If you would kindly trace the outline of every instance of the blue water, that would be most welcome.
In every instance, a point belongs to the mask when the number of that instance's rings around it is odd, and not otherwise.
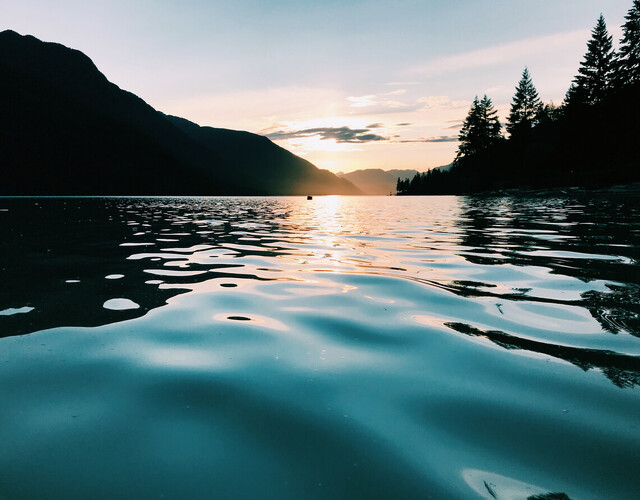
[[[0,199],[0,498],[238,498],[633,499],[640,490],[640,201],[631,196],[575,194],[557,197],[363,197],[174,199],[134,198]]]

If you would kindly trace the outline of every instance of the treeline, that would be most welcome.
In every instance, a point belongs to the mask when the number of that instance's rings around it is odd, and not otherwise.
[[[600,16],[587,44],[587,51],[561,105],[542,103],[526,66],[516,87],[506,125],[508,139],[504,137],[501,124],[491,100],[486,96],[474,99],[459,135],[459,146],[453,166],[449,171],[432,170],[409,179],[398,179],[397,194],[462,194],[513,188],[535,189],[571,186],[594,188],[640,181],[640,8],[640,0],[634,0],[633,5],[625,17],[619,48],[615,51],[604,18]]]

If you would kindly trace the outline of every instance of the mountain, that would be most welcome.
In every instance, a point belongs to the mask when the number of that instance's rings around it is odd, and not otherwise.
[[[412,178],[417,172],[417,170],[400,170],[396,169],[387,171],[380,169],[364,169],[338,175],[343,179],[347,180],[353,184],[366,194],[375,195],[386,195],[396,192],[397,179]]]
[[[419,172],[416,170],[410,170],[394,169],[390,170],[374,169],[362,169],[347,173],[339,173],[337,175],[353,184],[365,194],[374,195],[382,195],[395,194],[398,179],[404,180],[413,178]],[[437,170],[443,172],[448,172],[451,168],[453,164],[449,164],[433,168],[432,170]]]
[[[337,175],[353,184],[365,194],[374,195],[382,195],[395,194],[398,179],[404,180],[413,178],[419,172],[416,170],[410,170],[394,169],[390,170],[374,169],[362,169],[347,173],[338,173]],[[453,164],[449,164],[433,168],[432,170],[437,170],[443,172],[448,172],[451,168]]]
[[[242,186],[246,179],[253,179],[252,190],[254,192],[259,188],[274,194],[362,194],[356,187],[327,170],[319,169],[309,162],[276,145],[266,137],[242,131],[200,126],[183,118],[165,115],[168,120],[184,133],[222,158],[231,169],[228,173],[228,178],[238,186]],[[263,170],[268,169],[269,176],[265,176]]]
[[[359,190],[349,183],[272,143],[269,139],[250,133],[199,126],[181,118],[167,116],[155,110],[141,99],[109,82],[85,54],[59,44],[46,42],[8,30],[0,33],[0,164],[1,172],[0,195],[90,195],[129,194],[133,195],[328,194],[359,194]]]

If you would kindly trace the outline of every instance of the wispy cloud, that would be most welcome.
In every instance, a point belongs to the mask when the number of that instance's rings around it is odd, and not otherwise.
[[[422,97],[418,99],[418,102],[422,104],[424,109],[452,109],[465,107],[469,106],[470,102],[461,100],[453,100],[448,96],[429,96],[427,97]]]
[[[421,82],[417,81],[392,81],[394,82],[389,82],[384,85],[388,86],[412,86],[417,85]]]
[[[590,33],[585,30],[578,30],[569,32],[526,39],[495,46],[488,47],[433,60],[417,67],[413,68],[412,73],[427,77],[437,76],[451,72],[475,68],[493,66],[516,60],[521,61],[525,60],[530,56],[556,52],[558,48],[578,44],[584,44]]]
[[[485,90],[484,93],[484,94],[488,94],[487,95],[495,93],[504,89],[505,87],[502,85],[499,86],[491,87]]]
[[[272,129],[263,131],[263,135],[274,141],[283,140],[316,138],[322,140],[332,140],[337,143],[360,144],[372,142],[405,143],[445,143],[458,141],[458,135],[445,135],[422,138],[410,139],[401,139],[401,136],[397,134],[390,136],[383,136],[372,132],[373,129],[383,127],[382,123],[374,123],[365,128],[351,128],[347,126],[337,127],[320,127],[295,130],[276,130]]]
[[[280,130],[265,134],[269,139],[276,140],[285,140],[314,137],[318,137],[322,140],[333,140],[339,143],[361,143],[387,141],[388,138],[371,132],[371,128],[354,129],[345,126],[343,127],[322,127],[305,129],[301,130],[285,131]]]
[[[350,96],[346,98],[350,103],[350,107],[357,108],[369,107],[388,108],[396,110],[408,107],[409,105],[403,102],[390,98],[388,97],[402,95],[405,91],[394,91],[383,94],[372,94],[360,96]]]
[[[454,130],[459,129],[463,126],[464,122],[462,121],[452,121],[454,122],[453,125],[452,125],[445,127],[445,129],[450,130]]]
[[[442,95],[405,98],[401,101],[397,96],[401,96],[405,94],[405,89],[400,89],[389,92],[380,94],[370,94],[359,96],[350,96],[346,98],[348,105],[352,110],[350,115],[373,116],[378,115],[403,114],[426,111],[432,111],[448,110],[466,108],[470,105],[470,101],[464,100],[454,100],[447,96]],[[407,121],[402,125],[397,126],[406,126],[412,124]]]
[[[393,142],[404,143],[435,143],[458,142],[458,136],[457,136],[439,136],[424,138],[415,139],[399,140]]]

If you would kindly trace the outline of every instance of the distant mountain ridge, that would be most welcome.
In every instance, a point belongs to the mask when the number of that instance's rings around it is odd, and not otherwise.
[[[341,173],[338,176],[349,181],[366,194],[375,195],[382,195],[395,194],[398,177],[403,180],[407,178],[412,179],[419,170],[407,169],[393,169],[389,170],[375,169],[362,169],[351,172],[345,174]],[[451,164],[434,168],[445,171],[451,168]]]
[[[359,190],[349,183],[278,146],[265,137],[245,132],[199,126],[187,120],[162,114],[134,95],[109,82],[85,54],[56,43],[45,42],[7,30],[0,33],[0,167],[2,176],[0,195],[207,195],[360,194]]]
[[[347,180],[353,184],[366,194],[373,195],[382,195],[395,194],[397,181],[398,177],[402,178],[407,177],[413,177],[418,170],[400,170],[396,169],[392,170],[372,169],[362,169],[343,174],[337,174],[342,178]]]

